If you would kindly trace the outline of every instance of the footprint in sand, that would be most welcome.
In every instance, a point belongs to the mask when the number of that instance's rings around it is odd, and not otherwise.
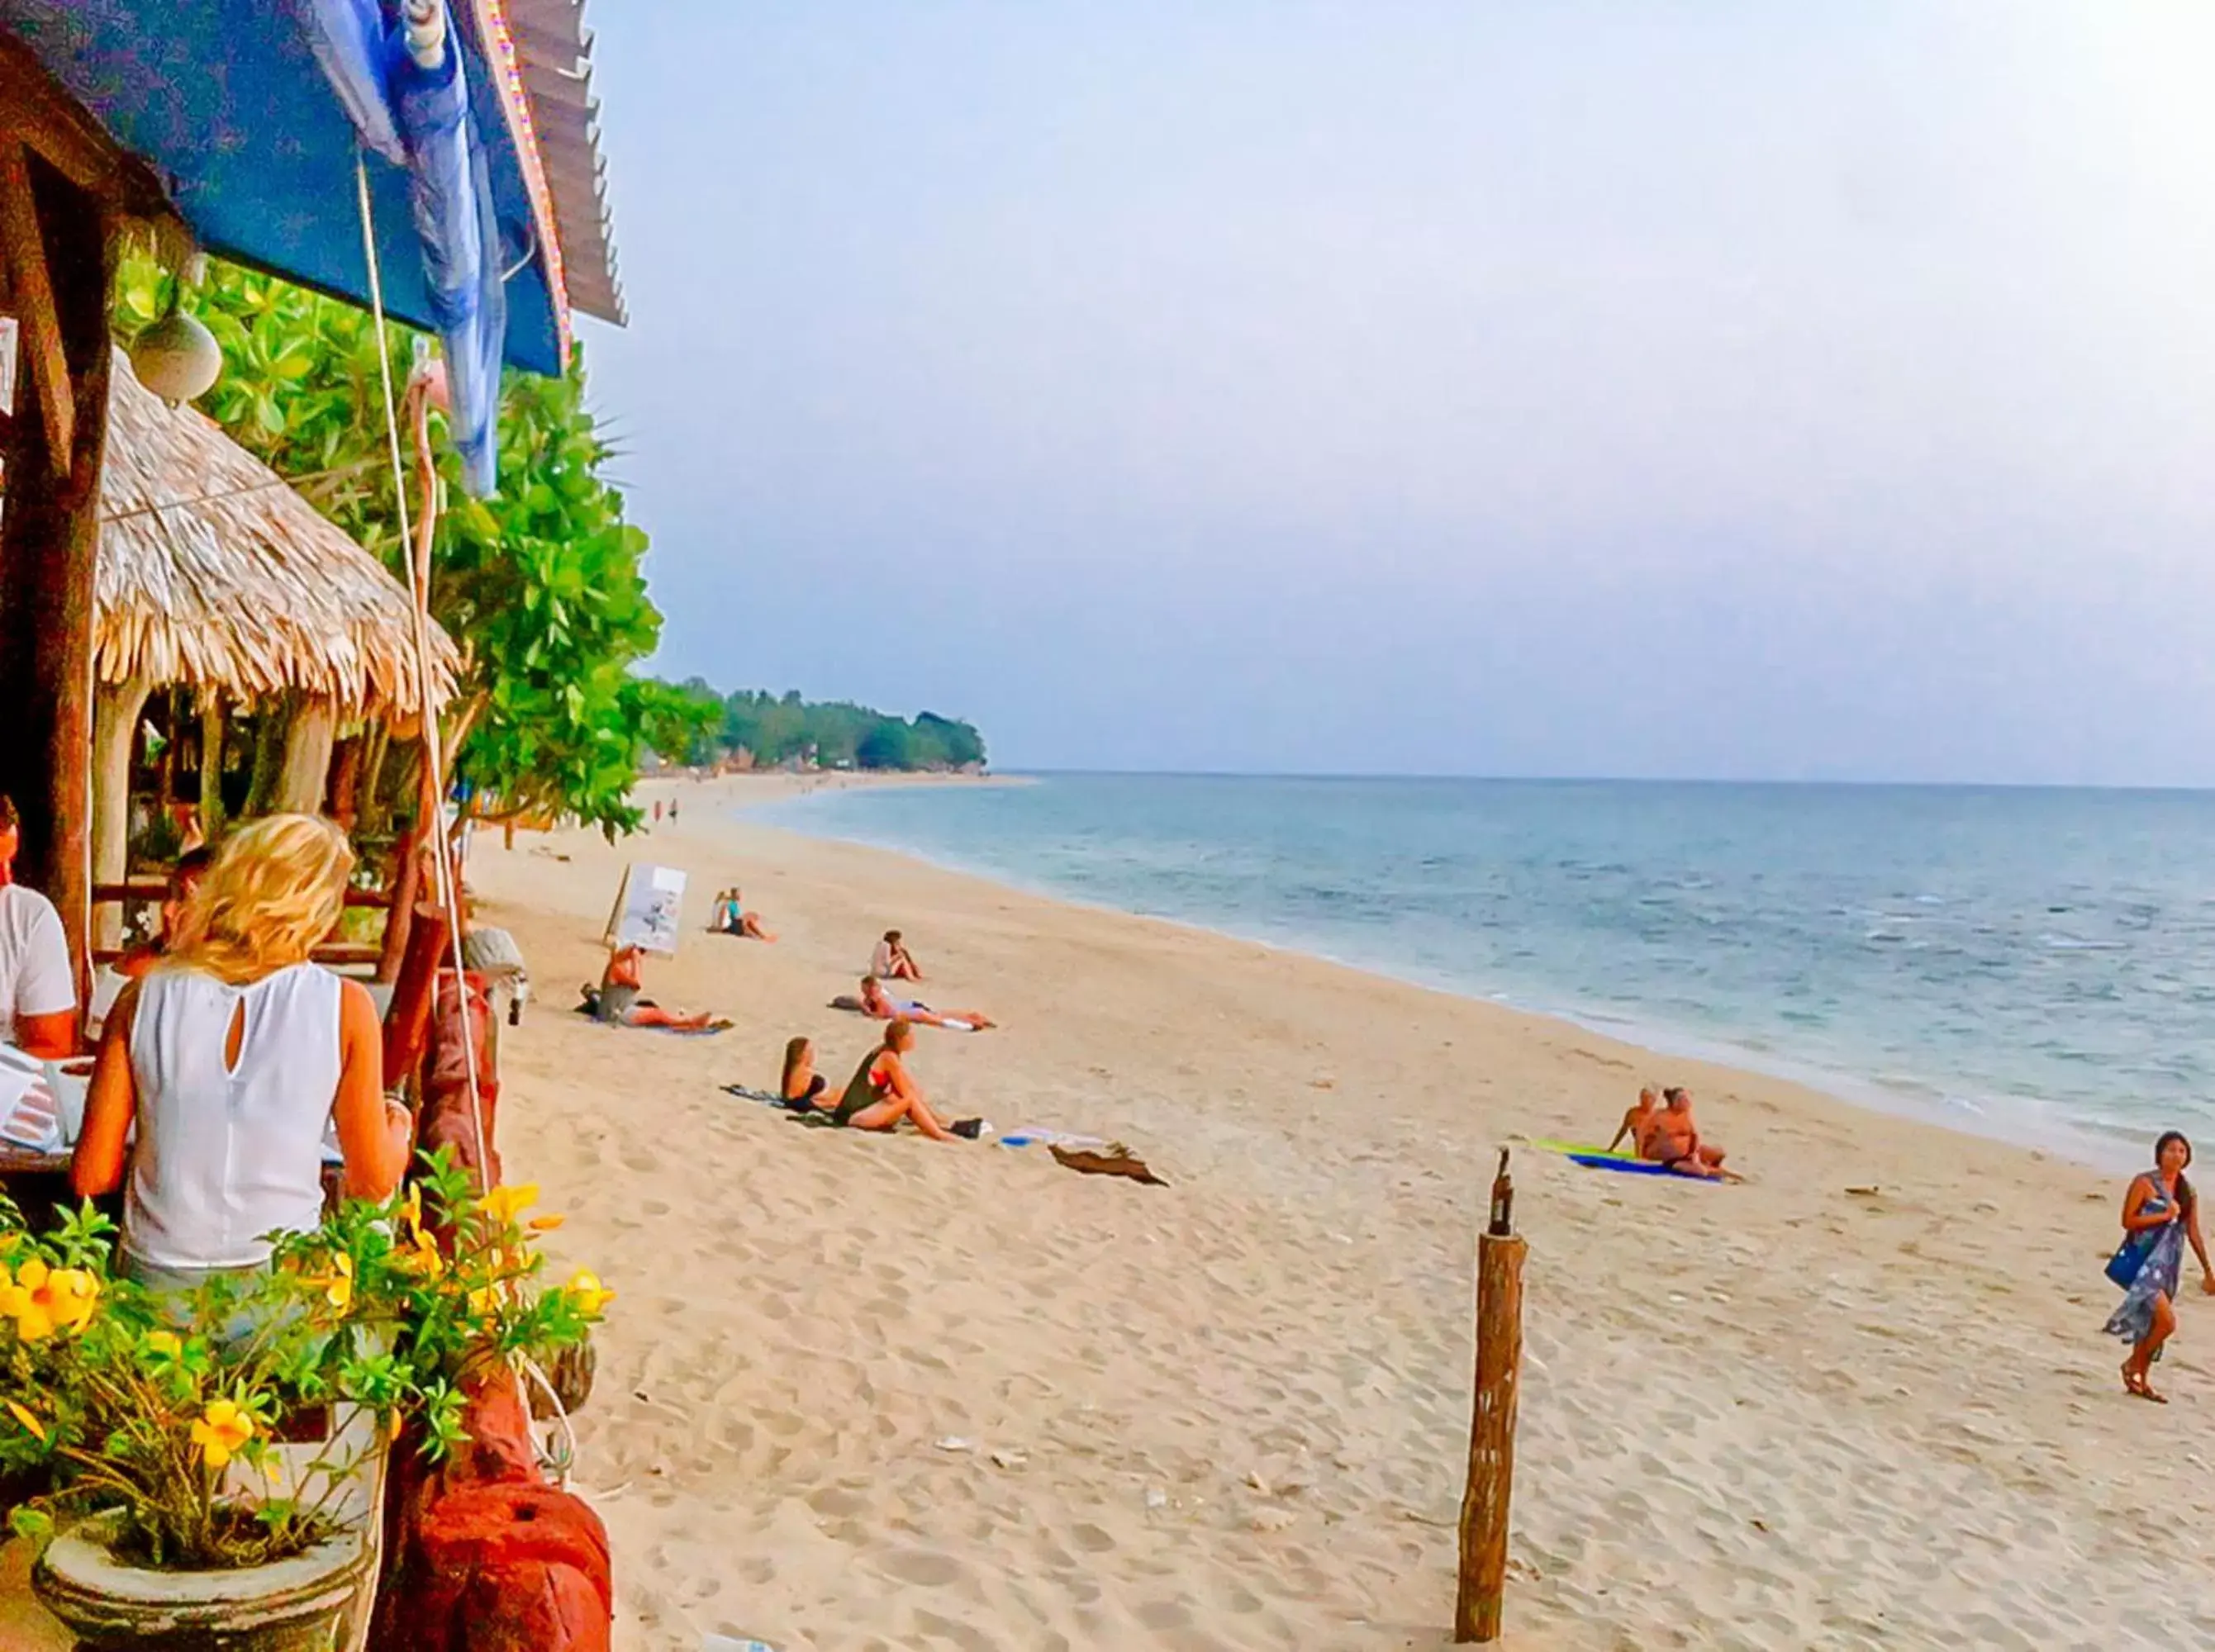
[[[933,1551],[901,1549],[888,1551],[875,1562],[878,1569],[903,1582],[925,1587],[943,1588],[962,1581],[967,1569],[952,1557]]]

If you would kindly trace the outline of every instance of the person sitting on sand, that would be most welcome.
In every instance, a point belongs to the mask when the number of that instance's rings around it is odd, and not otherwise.
[[[773,943],[777,938],[764,927],[758,914],[743,910],[739,888],[734,886],[718,894],[710,926],[711,932],[746,938],[751,938]]]
[[[904,1118],[932,1141],[946,1141],[957,1139],[931,1110],[902,1059],[912,1046],[913,1025],[906,1019],[893,1019],[880,1044],[860,1063],[832,1114],[838,1125],[866,1130],[891,1130]]]
[[[731,1025],[730,1020],[705,1013],[695,1013],[666,1009],[641,994],[643,949],[635,945],[613,948],[597,993],[592,996],[591,1009],[594,1019],[604,1024],[690,1031],[719,1030]]]
[[[922,982],[923,975],[911,952],[905,946],[900,930],[886,931],[873,955],[871,974],[881,980]]]
[[[1613,1153],[1628,1138],[1632,1153],[1642,1155],[1647,1137],[1660,1112],[1660,1099],[1656,1089],[1650,1086],[1641,1088],[1636,1104],[1626,1111],[1615,1135],[1607,1145],[1607,1152]]]
[[[785,1048],[779,1094],[783,1104],[797,1112],[807,1112],[816,1110],[826,1089],[826,1081],[814,1068],[814,1054],[812,1041],[804,1036],[791,1038]]]
[[[914,1024],[959,1031],[977,1031],[992,1027],[995,1024],[981,1013],[973,1011],[937,1012],[917,1001],[893,998],[887,994],[879,979],[874,975],[862,978],[859,1002],[862,1013],[880,1019],[904,1019]]]
[[[2155,1144],[2155,1169],[2135,1177],[2126,1191],[2121,1215],[2125,1251],[2135,1253],[2135,1272],[2130,1276],[2123,1300],[2102,1328],[2133,1343],[2120,1371],[2125,1391],[2134,1397],[2163,1404],[2167,1398],[2151,1387],[2149,1370],[2178,1324],[2174,1304],[2184,1242],[2188,1241],[2203,1270],[2202,1290],[2215,1295],[2215,1268],[2211,1266],[2198,1220],[2195,1193],[2183,1173],[2192,1159],[2191,1143],[2180,1131],[2164,1132]]]
[[[1701,1140],[1692,1112],[1690,1095],[1686,1089],[1672,1086],[1664,1091],[1665,1106],[1651,1118],[1639,1153],[1642,1159],[1660,1164],[1673,1172],[1710,1178],[1739,1179],[1735,1172],[1723,1169],[1724,1150]]]

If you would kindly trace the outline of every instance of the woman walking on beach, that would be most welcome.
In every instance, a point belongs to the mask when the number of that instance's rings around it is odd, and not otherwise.
[[[2132,1350],[2120,1368],[2126,1393],[2161,1404],[2167,1398],[2151,1386],[2149,1369],[2177,1325],[2174,1303],[2184,1245],[2187,1240],[2203,1270],[2202,1290],[2215,1295],[2215,1266],[2211,1266],[2197,1216],[2196,1196],[2183,1172],[2193,1159],[2190,1142],[2180,1131],[2163,1132],[2155,1146],[2155,1169],[2134,1178],[2126,1192],[2120,1219],[2126,1239],[2108,1266],[2108,1276],[2125,1288],[2124,1300],[2105,1325],[2105,1331],[2132,1342]]]

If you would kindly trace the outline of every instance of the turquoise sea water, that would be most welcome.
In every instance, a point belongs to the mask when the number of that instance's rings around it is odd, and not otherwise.
[[[1846,1098],[2103,1159],[2137,1154],[2149,1133],[2170,1124],[2215,1136],[2215,794],[1977,788],[1065,775],[1022,786],[824,792],[769,808],[760,817],[813,834],[870,842],[1055,895],[1169,918],[1570,1019],[1670,1052],[1709,1055],[1809,1080]]]

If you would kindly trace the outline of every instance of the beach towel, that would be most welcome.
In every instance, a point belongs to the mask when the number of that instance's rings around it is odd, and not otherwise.
[[[1537,1139],[1527,1143],[1533,1149],[1556,1153],[1583,1167],[1636,1175],[1665,1176],[1675,1178],[1720,1184],[1721,1178],[1704,1177],[1624,1153],[1612,1152],[1603,1147]]]
[[[1057,1163],[1082,1173],[1124,1177],[1148,1185],[1164,1186],[1169,1184],[1120,1142],[1109,1142],[1104,1150],[1073,1149],[1049,1143],[1049,1150]]]
[[[641,1025],[625,1021],[602,1020],[598,1013],[598,988],[586,987],[585,1000],[574,1007],[575,1013],[598,1025],[618,1030],[635,1031],[689,1037],[715,1036],[732,1029],[729,1021],[698,1027],[678,1027],[665,1025]]]

